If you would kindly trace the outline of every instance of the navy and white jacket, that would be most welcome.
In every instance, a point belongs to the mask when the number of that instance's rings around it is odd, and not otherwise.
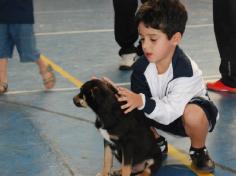
[[[194,97],[202,97],[208,99],[207,93],[201,71],[198,67],[196,63],[192,60],[177,46],[170,65],[167,71],[160,75],[156,67],[155,63],[151,63],[143,56],[135,63],[132,75],[131,76],[131,90],[138,93],[142,96],[143,103],[143,107],[139,108],[139,110],[143,110],[147,117],[156,121],[161,124],[165,125],[169,124],[178,118],[183,114],[185,107],[190,100]]]

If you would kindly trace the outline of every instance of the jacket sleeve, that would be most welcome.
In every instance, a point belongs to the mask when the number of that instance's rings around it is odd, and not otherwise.
[[[150,93],[148,84],[144,75],[140,76],[140,74],[133,72],[131,79],[131,88],[134,92],[143,94],[142,97],[144,105],[143,109],[142,109],[147,117],[156,121],[162,124],[167,125],[174,121],[182,115],[187,104],[193,97],[197,96],[201,96],[205,90],[204,82],[201,76],[201,73],[198,73],[191,77],[182,77],[172,80],[168,87],[167,91],[165,96],[161,99],[157,97],[152,97],[151,93]]]
[[[144,105],[142,109],[144,112],[149,114],[150,113],[153,111],[156,105],[156,104],[155,100],[151,99],[152,95],[146,79],[143,73],[138,71],[136,71],[134,70],[131,76],[131,90],[136,93],[142,94],[142,97]]]

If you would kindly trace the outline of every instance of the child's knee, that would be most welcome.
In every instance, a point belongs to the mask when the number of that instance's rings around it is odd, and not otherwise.
[[[184,111],[183,118],[184,125],[187,126],[185,125],[192,127],[205,124],[208,125],[208,121],[205,113],[203,109],[199,106],[195,104],[188,104],[185,109]]]

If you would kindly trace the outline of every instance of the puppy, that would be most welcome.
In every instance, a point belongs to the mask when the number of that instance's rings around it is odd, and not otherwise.
[[[102,172],[102,176],[113,176],[117,175],[126,176],[135,175],[139,174],[141,176],[151,176],[157,171],[161,164],[162,156],[159,146],[155,141],[154,135],[145,121],[146,117],[141,111],[134,110],[126,115],[120,107],[121,103],[117,101],[117,89],[107,82],[96,79],[94,79],[87,82],[82,86],[78,95],[74,97],[74,104],[79,107],[90,107],[96,114],[96,119],[95,126],[100,132],[104,139],[104,166]],[[111,171],[112,166],[113,154],[121,164],[121,168],[120,173],[114,172]]]

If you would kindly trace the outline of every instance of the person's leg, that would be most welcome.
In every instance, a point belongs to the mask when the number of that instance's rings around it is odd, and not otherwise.
[[[17,24],[11,26],[12,34],[14,36],[15,42],[20,58],[21,62],[34,62],[38,65],[39,71],[43,80],[44,86],[46,89],[50,89],[54,87],[55,83],[55,77],[52,70],[50,66],[45,63],[41,58],[39,53],[36,48],[36,40],[34,34],[33,25],[31,24]]]
[[[221,79],[217,81],[212,83],[208,83],[207,86],[209,90],[222,91],[236,92],[236,15],[236,1],[234,0],[227,0],[223,1],[219,0],[213,0],[213,16],[215,36],[216,38],[217,44],[221,59],[219,70],[221,74]]]
[[[219,49],[221,46],[221,50],[220,53],[221,57],[220,72],[222,76],[222,82],[228,86],[235,88],[236,88],[236,1],[234,0],[226,0],[224,1],[223,16],[221,22],[222,23],[222,21],[226,21],[222,24],[221,24],[222,28],[225,32],[223,32],[223,36],[217,40],[221,40],[217,43],[219,43]],[[219,14],[219,9],[216,9],[215,15],[216,17],[218,12]],[[218,35],[222,34],[222,31],[217,31],[217,35]],[[218,2],[220,4],[216,4],[217,8],[222,5]],[[216,25],[220,26],[219,22],[218,20]],[[222,41],[221,43],[219,42]]]
[[[190,104],[186,106],[183,117],[183,122],[186,134],[190,137],[191,142],[191,146],[195,148],[201,148],[205,146],[205,143],[208,132],[209,124],[206,116],[202,108],[197,105],[193,104]]]
[[[119,46],[120,46],[119,55],[121,56],[120,69],[123,70],[127,70],[131,69],[132,64],[136,61],[136,50],[135,43],[138,38],[138,35],[137,26],[135,22],[135,13],[137,9],[138,5],[138,0],[113,0],[114,14],[115,16],[114,23],[115,39]]]
[[[7,59],[12,57],[13,49],[14,44],[10,36],[9,35],[8,29],[9,29],[7,24],[0,24],[0,94],[2,94],[6,92],[8,88],[8,74],[7,76],[8,70],[8,61]]]
[[[212,172],[214,171],[215,165],[213,161],[210,157],[207,150],[205,145],[206,139],[210,125],[208,118],[206,115],[205,111],[199,105],[195,104],[188,104],[185,109],[182,119],[184,128],[186,133],[190,138],[191,143],[190,152],[190,156],[192,160],[192,166],[202,172],[208,172],[206,173]]]
[[[7,64],[8,66],[8,60],[5,58],[1,58],[0,61],[0,94],[2,94],[6,92],[8,88],[7,72],[7,67],[8,69]]]
[[[138,38],[138,34],[137,27],[135,23],[135,13],[137,9],[138,5],[138,0],[113,0],[114,14],[115,16],[114,23],[115,39],[121,48],[119,52],[120,55],[125,54],[133,53],[136,52],[136,48],[134,44]]]

